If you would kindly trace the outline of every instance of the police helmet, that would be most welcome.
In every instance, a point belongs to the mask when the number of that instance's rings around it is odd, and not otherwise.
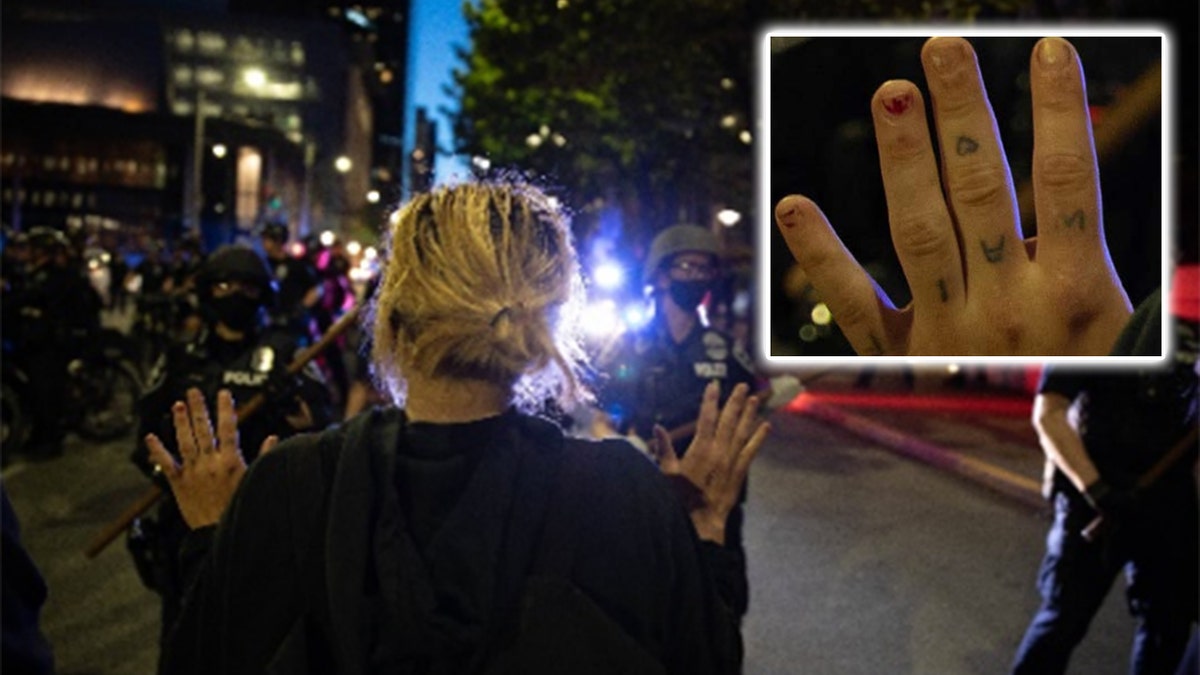
[[[270,239],[280,243],[286,243],[290,236],[290,229],[286,223],[277,221],[265,223],[262,227],[261,232],[262,239]]]
[[[61,231],[51,227],[43,226],[30,228],[27,241],[31,247],[41,250],[66,249],[70,248],[70,241],[66,234]]]
[[[266,263],[258,253],[245,246],[227,245],[219,248],[202,263],[197,276],[197,285],[202,297],[207,298],[213,285],[222,282],[235,281],[254,286],[260,289],[262,304],[267,305],[274,303],[277,292],[277,285]]]
[[[655,274],[663,263],[675,255],[684,252],[694,252],[710,254],[715,257],[719,255],[719,246],[715,235],[710,231],[700,226],[688,224],[680,224],[666,228],[655,237],[651,245],[643,270],[643,283],[649,284],[653,282]]]

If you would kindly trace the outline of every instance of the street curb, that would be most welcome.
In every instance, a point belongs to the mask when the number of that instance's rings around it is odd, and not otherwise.
[[[802,408],[801,412],[844,429],[888,448],[903,456],[917,460],[976,482],[1035,509],[1045,509],[1045,501],[1041,494],[1040,485],[1037,481],[989,463],[972,458],[838,407],[809,400]]]

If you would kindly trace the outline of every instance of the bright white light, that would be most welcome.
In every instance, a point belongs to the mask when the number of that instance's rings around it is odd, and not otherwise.
[[[748,145],[752,143],[753,138],[751,132],[748,130],[744,130],[739,133],[739,139],[743,143]]]
[[[543,140],[541,136],[535,133],[536,134],[530,134],[526,139],[526,143],[529,147],[533,148],[537,148],[542,144]]]
[[[347,157],[343,155],[336,158],[334,166],[337,171],[341,173],[347,173],[352,167],[352,161]]]
[[[618,333],[621,329],[621,322],[618,314],[616,302],[611,299],[603,299],[590,303],[581,318],[584,333],[593,338],[604,338]]]
[[[741,219],[741,213],[733,209],[723,209],[716,216],[718,221],[723,225],[727,227],[731,227],[737,224]]]
[[[811,310],[811,317],[813,322],[818,325],[828,325],[831,321],[832,315],[825,303],[819,303]]]
[[[371,190],[366,194],[366,198],[368,202],[374,204],[379,202],[381,197],[379,190]]]
[[[261,68],[247,68],[243,74],[243,80],[246,85],[254,89],[262,88],[267,82],[267,75]]]
[[[949,364],[946,369],[949,374],[952,375],[959,373],[961,367],[957,364]]]
[[[547,202],[551,209],[555,210],[559,209],[560,205],[560,201],[557,197],[553,196],[547,196]]]
[[[336,237],[334,233],[330,230],[325,230],[319,235],[319,240],[323,246],[327,247],[332,246],[335,241]]]
[[[217,143],[212,148],[212,153],[215,157],[220,158],[224,158],[227,153],[227,147],[223,144]]]
[[[551,139],[555,146],[559,147],[563,147],[567,142],[566,138],[561,134],[555,133],[551,135]]]
[[[597,266],[593,274],[596,285],[601,289],[610,290],[620,287],[624,279],[624,269],[615,263],[604,263]]]
[[[541,125],[538,132],[540,136],[545,137],[550,134],[550,128],[546,125]]]
[[[721,128],[729,129],[733,128],[737,123],[737,116],[733,114],[729,114],[722,117],[720,124]]]
[[[373,260],[378,257],[378,252],[376,248],[372,246],[368,246],[363,252],[364,256],[367,260]]]
[[[297,257],[301,257],[305,256],[306,252],[306,248],[302,242],[296,241],[298,242],[292,242],[289,247],[292,256]]]
[[[491,166],[491,160],[482,156],[476,156],[472,158],[472,165],[483,171],[489,170]]]
[[[355,256],[359,255],[362,251],[362,247],[360,243],[356,241],[352,240],[347,244],[346,249],[347,253],[351,256]]]
[[[651,316],[648,307],[642,302],[628,304],[625,308],[623,317],[628,327],[635,330],[641,328],[650,320]]]
[[[735,84],[734,80],[730,78],[722,78],[721,83],[720,81],[721,88],[728,91],[734,88]]]

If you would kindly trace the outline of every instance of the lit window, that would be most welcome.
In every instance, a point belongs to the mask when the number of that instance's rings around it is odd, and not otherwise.
[[[75,193],[72,197],[71,202],[71,207],[77,209],[83,207],[84,197],[82,193]]]
[[[8,153],[4,153],[2,157],[2,162],[3,166],[7,167],[11,166],[15,161],[15,155],[10,152]]]
[[[44,157],[42,162],[44,170],[49,171],[53,171],[55,167],[55,158],[51,157]]]
[[[191,101],[185,100],[176,100],[172,102],[172,111],[177,115],[189,115],[193,113],[194,107]]]
[[[293,64],[299,66],[303,66],[305,62],[305,52],[302,43],[298,42],[292,42],[290,50],[290,59]]]
[[[258,216],[260,190],[262,170],[262,155],[258,150],[252,147],[241,147],[238,151],[236,174],[236,192],[235,215],[239,227],[251,227]]]
[[[3,194],[2,198],[4,202],[10,203],[12,200],[12,188],[7,188],[3,190]]]
[[[217,68],[209,66],[197,68],[195,76],[198,83],[203,85],[210,86],[218,85],[223,83],[225,79],[225,75],[223,71]]]
[[[188,86],[192,84],[193,78],[193,69],[189,66],[181,65],[175,67],[173,71],[174,82],[179,85]]]
[[[200,32],[197,36],[197,43],[199,51],[206,53],[220,53],[225,51],[226,47],[226,41],[224,36],[218,33],[212,32]]]
[[[182,52],[189,52],[195,47],[195,39],[191,31],[186,29],[175,32],[175,45],[178,50]]]

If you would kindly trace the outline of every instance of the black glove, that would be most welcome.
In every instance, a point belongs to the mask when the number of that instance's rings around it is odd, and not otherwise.
[[[285,369],[276,369],[269,376],[264,387],[264,394],[267,403],[290,414],[299,406],[295,399],[301,388],[300,376],[287,373]]]
[[[1138,505],[1139,495],[1135,489],[1114,487],[1102,479],[1099,479],[1086,488],[1084,495],[1091,506],[1105,517],[1117,519],[1123,518],[1135,511]]]

